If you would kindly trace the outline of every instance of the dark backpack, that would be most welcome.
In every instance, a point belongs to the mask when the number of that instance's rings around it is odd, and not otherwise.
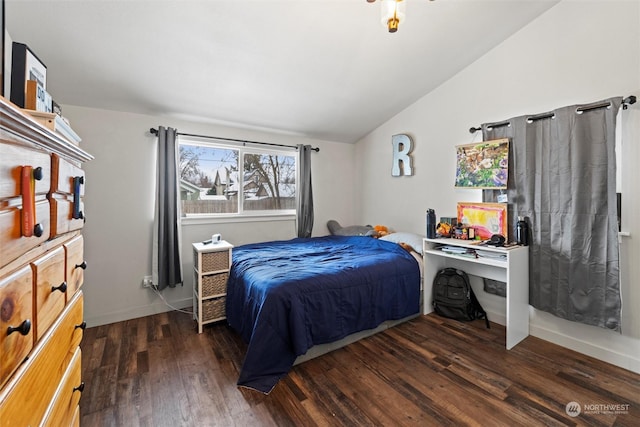
[[[478,301],[472,289],[467,275],[464,271],[453,268],[445,268],[437,273],[434,279],[433,286],[433,305],[435,312],[441,316],[458,320],[469,321],[477,319],[484,319],[486,323],[486,327],[491,328],[486,313]]]

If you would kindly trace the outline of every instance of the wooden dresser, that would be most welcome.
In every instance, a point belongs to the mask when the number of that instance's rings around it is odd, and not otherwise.
[[[91,155],[30,118],[5,99],[0,96],[0,426],[58,426],[79,425],[79,399],[84,386],[81,379],[81,354],[79,345],[86,325],[83,321],[83,272],[87,265],[84,261],[82,228],[84,223],[83,200],[85,183],[81,163],[92,159]]]

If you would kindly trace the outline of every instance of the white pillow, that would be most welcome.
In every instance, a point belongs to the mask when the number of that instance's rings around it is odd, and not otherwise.
[[[395,232],[381,237],[378,239],[398,243],[404,243],[410,245],[414,250],[420,254],[422,254],[423,244],[423,236],[411,233],[405,232]]]

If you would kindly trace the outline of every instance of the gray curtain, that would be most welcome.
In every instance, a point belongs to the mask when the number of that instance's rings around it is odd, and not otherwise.
[[[153,282],[159,290],[169,287],[174,287],[182,282],[181,244],[179,198],[179,184],[177,171],[178,145],[176,139],[177,129],[158,127],[158,147],[156,197],[153,236],[153,249],[152,272]]]
[[[299,171],[300,181],[298,185],[297,222],[297,237],[311,237],[314,220],[313,195],[312,192],[311,166],[311,155],[312,147],[309,145],[302,145],[298,145],[299,159]]]
[[[510,137],[509,177],[508,181],[509,225],[514,226],[518,216],[527,217],[530,228],[530,305],[568,320],[620,331],[621,302],[619,276],[619,259],[616,191],[615,124],[622,98],[612,98],[586,106],[569,106],[541,115],[515,117],[503,123],[483,125],[483,140]],[[484,191],[485,201],[496,201],[496,192]],[[607,103],[609,108],[596,108]]]

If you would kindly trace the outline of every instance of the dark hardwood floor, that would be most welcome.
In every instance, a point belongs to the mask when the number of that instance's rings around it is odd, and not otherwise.
[[[236,382],[245,347],[237,335],[223,323],[206,326],[203,334],[197,334],[195,324],[188,314],[173,312],[87,329],[81,345],[83,353],[82,370],[85,386],[81,403],[81,426],[269,426],[454,425],[503,426],[558,425],[640,426],[640,376],[530,336],[509,352],[504,348],[505,328],[494,323],[488,331],[483,322],[461,323],[431,315],[423,316],[364,340],[297,366],[267,395],[237,387]],[[581,412],[576,418],[566,414],[569,402],[578,402]]]

